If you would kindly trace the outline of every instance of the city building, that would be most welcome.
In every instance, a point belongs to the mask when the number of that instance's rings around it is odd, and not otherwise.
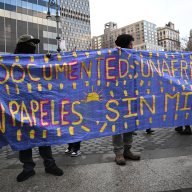
[[[112,22],[106,23],[104,27],[104,34],[99,36],[94,36],[92,39],[92,49],[111,48],[115,47],[115,41],[118,35],[123,34],[131,34],[134,38],[134,46],[133,44],[134,49],[139,50],[157,50],[164,51],[163,47],[158,45],[157,36],[157,32],[156,25],[150,22],[143,20],[138,22],[137,22],[118,29],[116,23]]]
[[[91,48],[94,49],[102,49],[103,45],[102,47],[103,41],[103,35],[99,35],[101,36],[93,36],[92,39]]]
[[[66,46],[66,50],[70,51],[73,50],[87,50],[91,48],[91,39],[90,18],[90,13],[89,0],[61,0],[61,5],[60,3],[61,9],[61,22],[62,34],[62,38],[65,42]]]
[[[173,23],[171,22],[170,22],[163,27],[159,27],[157,28],[158,40],[158,44],[161,46],[163,46],[165,51],[180,51],[180,41],[179,30],[175,30],[175,27]]]
[[[0,0],[0,53],[13,53],[15,48],[16,43],[19,36],[23,34],[30,34],[42,40],[38,46],[37,53],[46,53],[49,51],[57,51],[58,47],[57,41],[57,37],[61,38],[61,42],[65,42],[65,51],[78,50],[85,50],[90,49],[91,41],[90,19],[90,15],[89,0],[51,0],[49,5],[50,9],[50,14],[51,18],[46,16],[48,16],[48,4],[49,0]],[[60,21],[58,28],[59,36],[57,35],[56,10],[56,1],[58,4],[58,14],[60,17]]]
[[[56,22],[53,20],[46,20],[47,10],[47,4],[48,0],[0,0],[0,27],[1,25],[0,32],[0,53],[13,53],[15,48],[16,43],[19,36],[23,34],[30,34],[37,38],[41,40],[40,44],[38,46],[37,53],[46,53],[48,50],[53,51],[57,51],[57,44],[56,35],[57,37],[56,28]],[[51,13],[55,14],[55,7],[50,9]]]

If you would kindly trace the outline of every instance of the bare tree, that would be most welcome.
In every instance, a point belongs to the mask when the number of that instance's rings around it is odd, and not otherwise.
[[[189,40],[187,44],[187,51],[192,51],[192,38],[189,38]]]
[[[187,37],[184,37],[180,39],[180,47],[181,51],[187,51],[188,39]]]
[[[181,51],[192,51],[192,38],[188,37],[190,38],[186,37],[184,37],[180,39],[181,43],[180,45],[181,49]]]

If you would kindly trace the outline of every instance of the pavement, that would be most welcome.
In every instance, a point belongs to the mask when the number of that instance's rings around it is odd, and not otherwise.
[[[52,146],[52,150],[58,166],[63,169],[64,175],[60,177],[53,176],[45,173],[42,161],[38,153],[38,148],[33,148],[33,156],[36,163],[35,172],[36,170],[36,175],[24,182],[20,183],[16,182],[16,177],[19,172],[22,171],[22,165],[18,160],[18,152],[13,152],[8,146],[0,150],[0,192],[84,192],[163,192],[192,192],[192,135],[181,135],[175,132],[174,129],[153,129],[155,130],[154,134],[149,135],[144,131],[139,131],[134,138],[132,150],[141,154],[141,161],[127,161],[126,166],[119,166],[115,164],[111,137],[98,138],[82,142],[81,147],[82,156],[76,157],[71,157],[64,154],[67,145]]]

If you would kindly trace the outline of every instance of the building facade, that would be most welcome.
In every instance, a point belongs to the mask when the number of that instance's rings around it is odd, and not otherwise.
[[[65,42],[66,46],[66,50],[70,51],[73,50],[87,50],[91,48],[91,38],[90,17],[90,13],[89,0],[61,0],[61,5],[60,3],[61,9],[61,22],[62,34],[62,38]]]
[[[115,41],[118,35],[123,34],[131,34],[134,38],[134,46],[133,44],[134,49],[139,50],[158,50],[163,51],[163,47],[162,47],[158,45],[157,36],[157,32],[156,25],[150,22],[143,20],[138,22],[137,22],[118,29],[116,23],[110,22],[105,24],[104,34],[100,36],[94,37],[92,39],[92,47],[93,49],[110,48],[115,47]]]
[[[98,36],[94,36],[92,37],[91,48],[94,49],[102,49],[103,45],[102,47],[104,36],[102,35]]]
[[[40,39],[41,41],[38,47],[37,53],[45,53],[49,51],[57,51],[58,47],[56,37],[57,39],[57,31],[55,15],[56,15],[56,1],[52,0],[51,2],[53,2],[50,7],[50,12],[51,18],[47,19],[48,4],[49,0],[0,0],[0,53],[13,53],[15,48],[16,43],[19,36],[23,34],[30,34]],[[85,50],[90,49],[91,41],[90,19],[90,15],[89,0],[58,0],[58,8],[60,17],[59,30],[59,37],[61,37],[61,40],[65,40],[65,46],[67,51],[75,50]]]
[[[46,20],[47,10],[47,4],[48,0],[0,0],[0,27],[1,25],[0,32],[0,53],[13,53],[15,48],[16,43],[19,36],[23,34],[30,34],[37,38],[41,39],[40,45],[39,43],[37,53],[46,53],[48,50],[53,51],[57,51],[57,46],[56,35],[57,37],[56,28],[56,22],[52,20]],[[53,6],[50,11],[55,14],[55,9]]]
[[[175,27],[173,23],[171,22],[170,22],[163,27],[159,27],[157,28],[158,36],[158,44],[161,46],[163,46],[165,51],[180,51],[180,41],[179,30],[175,30]]]

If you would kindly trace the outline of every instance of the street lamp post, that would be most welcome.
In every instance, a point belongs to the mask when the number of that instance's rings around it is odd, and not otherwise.
[[[60,18],[58,8],[59,10],[58,0],[49,0],[48,5],[48,9],[46,18],[48,19],[51,18],[50,7],[55,6],[56,10],[55,21],[56,19],[56,23],[57,37],[56,36],[57,43],[57,47],[58,45],[57,51],[59,52],[61,51],[60,44],[59,28],[59,26]]]

